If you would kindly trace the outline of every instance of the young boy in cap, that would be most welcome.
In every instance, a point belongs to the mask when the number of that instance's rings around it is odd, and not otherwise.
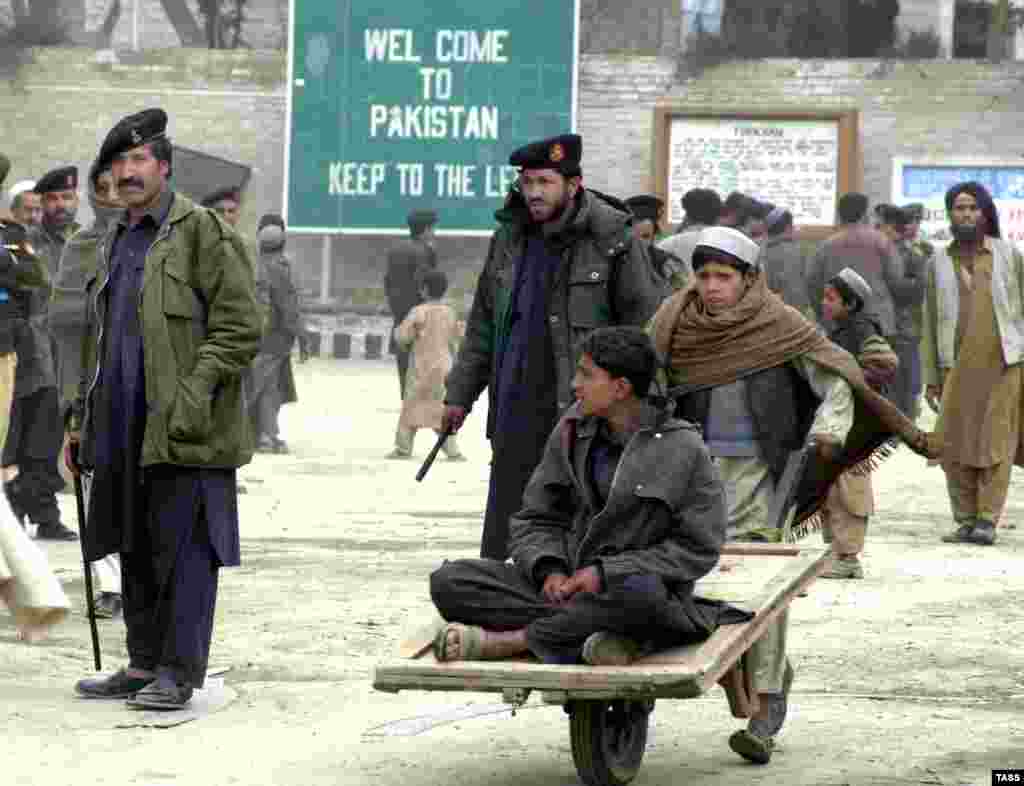
[[[713,227],[702,231],[693,255],[695,285],[668,298],[650,324],[656,347],[665,355],[670,395],[677,400],[677,413],[702,427],[725,487],[728,509],[727,537],[740,540],[782,539],[790,529],[787,523],[767,520],[791,453],[816,445],[807,478],[822,481],[798,486],[793,500],[798,524],[817,512],[836,476],[870,457],[896,432],[918,451],[929,451],[928,439],[898,409],[868,386],[856,361],[822,336],[816,326],[770,291],[759,260],[760,248],[742,232],[728,227]],[[759,764],[768,763],[788,711],[788,692],[795,675],[786,653],[788,611],[751,648],[750,663],[761,710],[729,739],[730,748],[743,757]]]
[[[895,379],[899,360],[883,336],[877,319],[866,312],[873,293],[866,281],[851,268],[845,268],[826,284],[823,295],[822,316],[833,325],[829,338],[856,358],[864,370],[867,381],[880,392]],[[835,579],[863,579],[863,570],[858,556],[863,548],[869,516],[873,513],[873,495],[869,471],[854,468],[842,474],[830,489],[822,511],[824,541],[832,545],[834,555],[832,567],[821,577]]]
[[[411,457],[416,431],[421,428],[430,428],[439,434],[442,429],[446,378],[453,364],[454,355],[461,337],[455,310],[442,301],[448,286],[447,276],[441,271],[429,271],[424,275],[421,290],[423,302],[413,308],[395,331],[395,339],[399,347],[412,354],[407,374],[404,399],[395,439],[395,448],[388,458],[403,459]],[[466,460],[459,450],[454,433],[441,446],[450,461]]]

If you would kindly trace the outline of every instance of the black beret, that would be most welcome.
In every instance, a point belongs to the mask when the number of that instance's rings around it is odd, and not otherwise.
[[[894,205],[889,204],[877,205],[875,211],[879,221],[885,225],[901,227],[912,222],[906,211]]]
[[[581,136],[574,134],[565,134],[526,145],[513,152],[509,159],[510,165],[526,169],[554,169],[568,178],[581,175],[582,141]]]
[[[35,193],[41,194],[67,190],[78,190],[78,169],[74,166],[65,166],[48,172],[39,179],[33,189]]]
[[[234,187],[222,187],[212,192],[204,197],[201,202],[201,206],[209,208],[216,206],[220,202],[226,200],[231,200],[237,202],[241,202],[241,196],[239,190]]]
[[[438,216],[435,211],[428,209],[418,209],[410,212],[407,217],[407,223],[410,228],[414,230],[426,228],[434,225],[438,221]]]
[[[919,223],[924,220],[925,206],[921,203],[913,203],[902,206],[902,208],[908,219],[908,223]]]
[[[657,222],[664,206],[664,201],[657,197],[652,195],[638,195],[625,200],[625,204],[638,220],[649,220]]]
[[[101,146],[97,159],[97,166],[101,172],[116,156],[125,151],[164,137],[168,119],[165,112],[158,108],[150,108],[123,118],[109,131]]]
[[[286,229],[285,223],[282,216],[273,213],[263,214],[258,223],[258,232],[267,226],[275,225],[279,226],[282,230]]]
[[[1,187],[10,169],[10,160],[0,152],[0,185]]]

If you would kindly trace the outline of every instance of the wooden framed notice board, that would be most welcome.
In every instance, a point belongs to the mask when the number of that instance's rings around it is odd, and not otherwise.
[[[842,194],[862,188],[863,177],[859,138],[859,113],[855,110],[833,111],[775,111],[751,112],[719,111],[676,105],[662,105],[655,108],[654,139],[655,192],[666,202],[666,223],[676,225],[684,219],[680,198],[692,188],[711,188],[724,198],[734,190],[790,210],[802,237],[819,237],[828,234],[834,226],[837,200]]]

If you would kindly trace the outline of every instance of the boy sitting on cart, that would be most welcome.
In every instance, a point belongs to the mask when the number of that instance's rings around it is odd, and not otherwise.
[[[650,339],[639,327],[612,327],[595,330],[583,341],[573,385],[577,401],[557,424],[524,494],[522,509],[510,520],[510,563],[475,558],[446,562],[430,576],[431,598],[448,624],[438,633],[433,650],[440,661],[496,659],[531,653],[546,664],[626,665],[647,649],[659,649],[705,638],[730,611],[742,620],[742,613],[692,595],[695,582],[716,566],[726,531],[726,500],[721,481],[696,427],[671,417],[646,399],[659,364]]]

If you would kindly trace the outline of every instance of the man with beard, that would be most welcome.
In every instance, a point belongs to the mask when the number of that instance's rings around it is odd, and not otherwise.
[[[778,484],[792,453],[812,441],[818,447],[810,468],[799,482],[795,521],[804,525],[819,509],[839,474],[869,459],[895,433],[919,452],[933,452],[926,437],[890,402],[871,389],[855,359],[820,334],[817,327],[769,290],[758,260],[760,247],[738,230],[716,226],[701,233],[693,257],[696,285],[672,296],[661,307],[650,325],[656,348],[666,357],[669,395],[677,400],[677,415],[700,426],[726,489],[729,540],[779,540],[789,534],[775,529],[779,522],[768,521]],[[761,709],[745,728],[734,733],[728,742],[735,752],[754,763],[768,763],[787,713],[787,696],[795,672],[786,655],[787,613],[752,648],[750,666]]]
[[[42,208],[39,194],[34,191],[36,185],[35,181],[25,180],[13,185],[9,192],[9,203],[11,216],[15,222],[21,223],[24,227],[34,229],[40,226],[42,219]]]
[[[1024,357],[1024,258],[1015,247],[1001,239],[999,217],[989,192],[977,182],[955,184],[944,196],[954,240],[947,246],[938,246],[927,279],[922,365],[928,403],[940,412],[935,432],[941,441],[943,465],[956,529],[941,539],[946,542],[993,545],[1005,505],[1013,463],[1024,464],[1024,452],[1021,448],[1022,361]]]
[[[67,412],[78,395],[82,369],[81,351],[85,333],[86,283],[96,275],[100,245],[109,227],[124,212],[108,163],[101,171],[97,163],[90,168],[88,180],[88,198],[94,214],[94,224],[74,234],[67,243],[60,260],[49,307],[49,326],[57,346],[57,377],[61,412]],[[94,609],[98,618],[118,618],[122,612],[122,595],[120,562],[117,555],[112,554],[92,563],[95,590]]]
[[[281,405],[298,401],[291,363],[291,351],[300,332],[300,316],[297,292],[292,279],[290,262],[284,253],[286,240],[284,218],[275,214],[267,214],[260,218],[258,227],[257,296],[266,313],[262,343],[249,375],[248,401],[257,439],[256,451],[284,454],[288,452],[287,444],[279,438],[278,415]]]
[[[500,226],[492,238],[483,271],[479,277],[463,345],[448,379],[443,425],[457,432],[480,393],[487,387],[489,395],[487,434],[493,449],[488,500],[480,556],[503,561],[508,555],[509,517],[519,509],[526,484],[559,417],[571,403],[577,343],[594,328],[612,325],[643,325],[656,309],[664,290],[654,276],[644,244],[632,238],[632,218],[624,204],[582,188],[582,139],[571,133],[527,145],[511,154],[510,164],[520,168],[519,179],[496,216]]]
[[[108,677],[79,680],[76,693],[91,698],[128,698],[131,706],[156,709],[181,709],[205,683],[220,568],[240,563],[236,469],[252,459],[252,442],[241,378],[258,351],[262,328],[251,263],[243,241],[215,212],[201,208],[171,189],[173,147],[165,132],[168,117],[161,109],[148,109],[120,120],[106,136],[98,155],[98,171],[110,165],[125,212],[109,228],[101,244],[96,275],[86,285],[88,303],[83,354],[82,394],[75,404],[72,425],[81,448],[68,450],[72,471],[93,470],[84,553],[92,560],[120,553],[129,664]]]
[[[23,295],[28,319],[18,341],[14,399],[9,433],[2,452],[5,492],[16,518],[23,522],[27,518],[37,528],[36,535],[40,539],[75,540],[78,536],[61,522],[56,493],[65,486],[58,470],[63,434],[57,383],[55,349],[48,325],[47,315],[51,286]],[[35,192],[40,194],[43,208],[42,225],[29,236],[46,266],[51,284],[66,242],[81,227],[74,221],[78,206],[78,169],[69,165],[48,172],[36,183]]]
[[[393,325],[390,337],[390,350],[395,355],[400,383],[401,397],[405,399],[406,381],[410,358],[410,351],[399,346],[395,337],[395,331],[413,308],[422,302],[421,291],[425,274],[437,268],[437,255],[434,248],[435,228],[438,218],[434,210],[420,209],[410,212],[407,219],[410,234],[408,238],[401,241],[388,252],[384,285],[387,299],[393,318]]]

